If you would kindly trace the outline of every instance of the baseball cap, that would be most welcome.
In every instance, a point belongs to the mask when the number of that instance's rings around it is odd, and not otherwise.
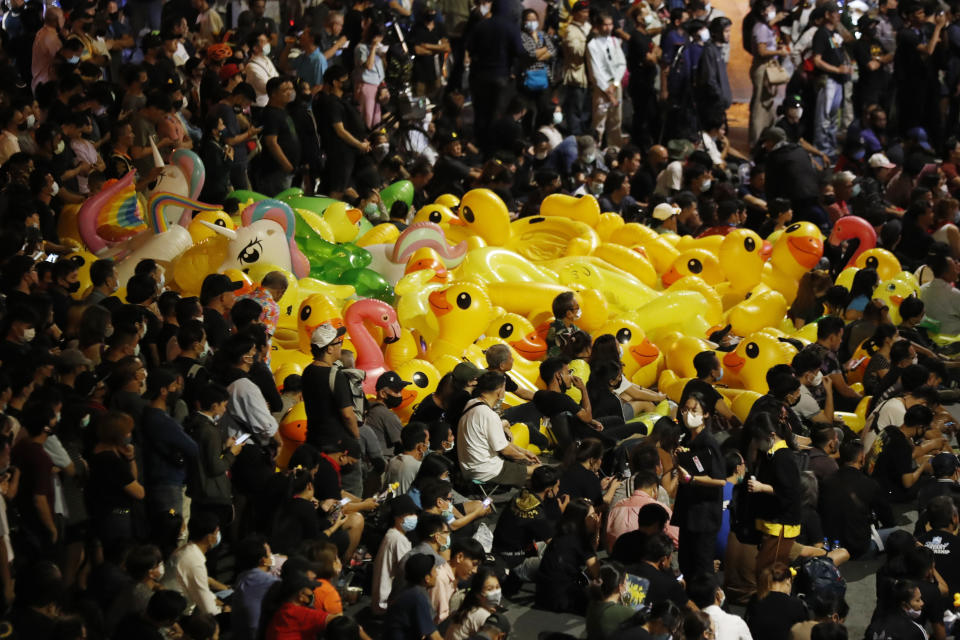
[[[58,364],[67,367],[72,367],[85,366],[89,369],[94,369],[94,363],[78,349],[66,349],[60,353],[56,360]]]
[[[931,466],[934,476],[941,477],[952,475],[960,465],[960,461],[955,454],[949,453],[939,453],[931,459]]]
[[[468,362],[461,362],[455,366],[452,373],[453,373],[453,379],[462,385],[465,385],[473,381],[480,376],[483,370]]]
[[[311,344],[320,348],[324,348],[346,333],[345,327],[334,327],[331,323],[327,322],[318,326],[313,332],[311,336]]]
[[[661,203],[655,207],[652,213],[652,217],[658,220],[664,221],[675,215],[678,215],[680,211],[676,205],[668,203]]]
[[[785,132],[781,127],[771,126],[763,131],[760,137],[761,142],[774,142],[775,144],[786,141],[787,137]]]
[[[695,147],[691,141],[684,139],[674,139],[667,142],[666,146],[669,160],[674,161],[685,161],[693,151]]]
[[[789,95],[784,99],[783,104],[784,109],[799,107],[803,107],[803,101],[799,95]]]
[[[574,4],[572,8],[571,13],[575,13],[579,11],[586,10],[590,10],[590,3],[586,0],[580,0]]]
[[[321,573],[322,570],[318,563],[311,562],[301,555],[291,555],[283,564],[281,568],[281,576],[284,581],[290,580],[297,576],[302,576],[307,579],[306,573],[310,572],[316,574]]]
[[[400,376],[394,371],[386,371],[378,379],[375,386],[377,391],[387,388],[398,392],[411,383],[407,381],[402,380]]]
[[[870,156],[868,163],[870,168],[894,168],[896,165],[883,153],[878,152]]]
[[[222,66],[219,72],[219,76],[222,81],[226,81],[240,73],[238,65],[234,63],[229,63]]]
[[[934,152],[929,142],[928,135],[924,128],[920,127],[914,127],[907,131],[906,136],[907,139],[913,139],[920,147],[929,152]]]
[[[238,281],[231,281],[229,277],[223,274],[209,274],[205,278],[202,284],[200,297],[202,306],[214,298],[225,293],[239,290],[244,284]]]

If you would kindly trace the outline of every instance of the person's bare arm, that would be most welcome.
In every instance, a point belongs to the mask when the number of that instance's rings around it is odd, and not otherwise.
[[[346,407],[340,410],[343,423],[354,437],[355,438],[359,438],[359,433],[356,415],[353,410],[352,406],[350,407]]]
[[[901,480],[904,488],[911,488],[920,478],[924,472],[932,470],[929,460],[927,460],[915,470],[911,472],[902,475]]]
[[[363,141],[357,139],[348,131],[347,131],[342,122],[335,122],[333,126],[335,133],[343,140],[352,146],[364,152],[368,152],[370,150],[371,146],[370,142],[365,140]]]
[[[936,15],[934,26],[934,31],[930,39],[927,43],[918,45],[917,49],[923,57],[928,57],[933,54],[939,41],[940,35],[943,28],[946,24],[946,18],[945,13],[941,12]]]

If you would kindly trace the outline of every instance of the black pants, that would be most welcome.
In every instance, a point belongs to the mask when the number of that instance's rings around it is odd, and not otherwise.
[[[482,143],[487,139],[487,134],[491,123],[501,116],[504,112],[513,92],[509,90],[509,78],[480,73],[475,75],[471,70],[470,86],[475,116],[475,122],[474,126],[476,139]],[[495,141],[488,141],[484,146],[488,148],[495,145]]]
[[[679,565],[681,573],[689,580],[697,576],[714,574],[714,562],[715,542],[718,530],[703,532],[690,531],[688,527],[681,527],[679,535]]]

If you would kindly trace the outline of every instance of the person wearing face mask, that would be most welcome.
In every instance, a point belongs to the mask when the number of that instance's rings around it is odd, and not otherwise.
[[[386,507],[392,521],[392,526],[387,531],[373,560],[373,586],[371,607],[375,614],[385,614],[394,581],[400,568],[400,560],[413,548],[408,536],[416,530],[418,525],[417,508],[412,499],[405,495],[400,495],[389,502]]]
[[[299,571],[283,571],[280,587],[276,594],[281,604],[275,611],[270,611],[272,602],[268,598],[264,605],[261,616],[269,620],[266,625],[266,638],[305,637],[315,637],[322,632],[331,614],[320,608],[314,607],[316,582],[306,573]]]
[[[547,356],[558,356],[561,352],[562,343],[579,330],[575,323],[579,318],[581,314],[580,306],[573,292],[565,292],[558,295],[552,302],[552,310],[554,319],[545,338],[547,345]]]
[[[802,350],[794,357],[792,363],[796,376],[801,381],[800,392],[800,400],[791,408],[806,425],[832,425],[834,420],[834,412],[832,386],[831,379],[824,376],[822,369],[823,361],[822,350],[817,347],[810,347]]]
[[[399,484],[398,492],[405,495],[410,488],[419,470],[421,462],[429,450],[429,434],[425,424],[413,422],[404,427],[400,433],[400,441],[403,452],[392,458],[387,465],[384,476],[384,487],[391,486],[394,482]]]
[[[520,582],[534,580],[539,562],[539,555],[534,558],[526,558],[526,550],[533,548],[540,550],[555,534],[556,523],[571,497],[560,495],[560,475],[557,467],[541,466],[533,472],[527,488],[522,489],[500,513],[494,532],[493,550],[511,569],[511,575],[515,575]],[[512,581],[508,580],[504,586],[510,591]]]
[[[132,589],[122,591],[106,612],[104,622],[106,631],[112,635],[121,620],[129,614],[142,614],[146,612],[149,599],[160,589],[165,570],[162,554],[159,548],[151,544],[134,546],[130,551],[124,564],[127,573],[135,582]]]
[[[929,636],[923,626],[918,622],[925,604],[920,589],[915,581],[907,579],[901,579],[896,582],[893,588],[891,601],[888,609],[880,612],[876,620],[872,622],[867,630],[866,637],[887,638],[896,638],[900,640],[927,640]]]
[[[232,189],[230,178],[230,171],[233,165],[234,153],[234,148],[226,143],[226,129],[223,119],[218,115],[212,115],[207,118],[204,129],[204,135],[199,154],[206,170],[210,172],[204,182],[200,197],[203,202],[223,202],[227,195]]]
[[[485,566],[478,569],[471,581],[470,587],[456,611],[451,614],[450,623],[444,635],[444,640],[465,640],[479,631],[490,617],[495,614],[501,600],[502,594],[501,586],[495,574],[491,568]]]
[[[4,339],[0,346],[0,357],[4,358],[3,362],[13,363],[27,356],[31,347],[31,343],[36,336],[36,329],[37,321],[36,316],[30,308],[23,306],[16,306],[9,309],[4,318]]]
[[[210,587],[215,586],[219,589],[229,588],[214,580],[208,580],[206,556],[211,550],[220,544],[221,532],[219,520],[215,515],[208,513],[191,514],[188,526],[188,543],[172,554],[169,561],[171,570],[166,577],[166,585],[179,592],[187,599],[189,612],[195,609],[213,616],[222,612],[222,605]]]
[[[54,265],[53,273],[54,285],[48,292],[52,300],[54,313],[54,320],[58,326],[68,327],[68,312],[73,303],[72,294],[76,293],[80,288],[78,263],[72,257],[60,257]]]
[[[723,606],[726,601],[726,595],[714,576],[708,575],[689,581],[687,588],[691,599],[698,608],[709,616],[715,627],[714,639],[719,640],[751,640],[752,636],[746,622],[739,616],[724,611]]]
[[[944,447],[946,440],[940,436],[930,440],[922,440],[933,419],[933,413],[928,407],[921,404],[914,404],[906,410],[901,424],[886,426],[878,437],[881,445],[880,452],[876,455],[873,475],[889,495],[892,501],[908,501],[914,499],[919,488],[917,484],[924,473],[929,473],[932,468],[928,454],[940,452]]]
[[[16,106],[11,105],[3,108],[0,112],[0,164],[5,163],[12,154],[20,152],[20,147],[18,136],[21,126],[25,121],[22,109]]]
[[[723,380],[724,370],[716,353],[712,351],[704,351],[696,355],[692,361],[697,375],[685,385],[680,400],[679,405],[684,407],[686,398],[689,394],[695,392],[700,394],[704,397],[706,404],[716,416],[720,416],[729,421],[737,420],[719,392],[714,387]]]
[[[388,456],[392,455],[401,439],[402,422],[394,411],[403,403],[403,390],[412,383],[401,379],[399,375],[392,371],[387,371],[379,377],[376,386],[376,399],[370,403],[364,424],[371,426],[376,434],[381,449]]]
[[[163,367],[154,370],[148,379],[146,398],[150,404],[143,411],[141,436],[144,448],[144,477],[149,499],[147,505],[150,514],[171,511],[181,514],[187,470],[195,465],[199,452],[198,443],[189,437],[169,413],[171,407],[183,392],[183,378],[174,370]]]
[[[187,495],[191,498],[191,513],[206,511],[218,515],[223,522],[230,522],[233,495],[231,482],[228,473],[246,443],[237,444],[235,437],[227,434],[226,429],[218,424],[227,410],[229,394],[222,386],[207,383],[194,393],[197,408],[188,418],[183,429],[197,444],[198,452],[188,469]]]
[[[843,342],[844,328],[844,322],[841,318],[830,317],[820,319],[817,326],[817,344],[825,349],[821,369],[825,378],[829,378],[833,395],[835,409],[846,411],[853,411],[862,398],[861,394],[851,388],[847,383],[839,358],[838,353]]]
[[[695,576],[704,573],[712,573],[714,556],[714,542],[722,521],[722,490],[726,483],[725,462],[716,440],[708,427],[712,411],[706,397],[692,390],[678,412],[678,421],[688,430],[683,445],[689,450],[678,457],[681,475],[671,523],[680,528],[679,545],[679,567],[685,575]]]
[[[457,435],[457,452],[465,478],[495,485],[524,486],[531,472],[539,465],[539,458],[526,450],[518,447],[507,439],[503,424],[497,412],[501,405],[505,394],[505,378],[503,373],[488,371],[478,377],[473,399],[466,404],[458,424]]]
[[[256,94],[256,105],[263,107],[267,105],[269,98],[267,91],[267,81],[280,76],[270,57],[271,45],[269,36],[262,32],[250,34],[246,40],[250,53],[250,58],[246,66],[246,81],[253,87]]]
[[[613,35],[614,22],[611,14],[601,14],[595,24],[598,34],[587,43],[587,61],[591,69],[590,78],[592,89],[593,113],[591,127],[591,131],[596,133],[597,138],[609,145],[622,146],[621,122],[622,110],[622,94],[621,81],[627,69],[626,60],[620,38]]]
[[[783,56],[789,55],[789,46],[778,46],[778,36],[772,27],[787,14],[779,14],[771,0],[760,0],[753,5],[754,24],[749,36],[748,51],[754,56],[750,71],[753,88],[753,94],[750,105],[749,141],[752,146],[759,139],[762,132],[774,122],[778,86],[770,85],[766,79],[766,71],[769,65],[776,62]]]

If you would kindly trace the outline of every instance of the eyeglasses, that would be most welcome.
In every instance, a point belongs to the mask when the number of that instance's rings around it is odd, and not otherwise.
[[[331,342],[329,346],[337,346],[342,345],[344,341],[341,339],[340,339],[333,342]]]

